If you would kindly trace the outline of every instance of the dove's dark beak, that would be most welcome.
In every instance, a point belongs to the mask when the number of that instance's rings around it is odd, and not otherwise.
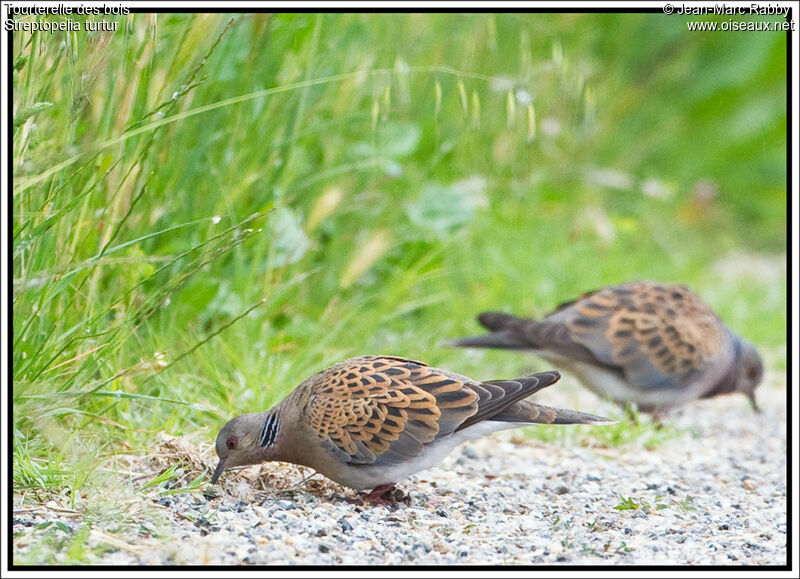
[[[225,468],[225,460],[221,458],[211,478],[211,484],[215,484],[221,474]]]
[[[754,392],[751,392],[747,394],[749,400],[752,408],[756,413],[760,413],[762,411],[761,410],[756,401]]]

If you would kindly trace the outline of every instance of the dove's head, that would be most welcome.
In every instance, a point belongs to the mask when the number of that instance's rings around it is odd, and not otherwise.
[[[763,377],[763,365],[761,357],[753,345],[746,340],[738,337],[738,350],[736,360],[735,390],[743,393],[748,397],[754,410],[758,411],[759,409],[756,403],[754,392],[761,382]]]
[[[254,464],[275,459],[277,449],[276,444],[280,435],[281,423],[277,412],[263,412],[240,415],[230,420],[222,429],[216,438],[215,449],[220,459],[211,479],[213,485],[225,469],[236,466]]]

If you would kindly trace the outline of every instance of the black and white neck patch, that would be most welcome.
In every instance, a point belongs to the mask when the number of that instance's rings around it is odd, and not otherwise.
[[[280,424],[278,418],[277,413],[269,413],[266,418],[259,434],[259,445],[266,447],[274,444],[278,433]]]

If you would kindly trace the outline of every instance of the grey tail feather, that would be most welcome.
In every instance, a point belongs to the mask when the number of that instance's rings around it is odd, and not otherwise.
[[[489,311],[481,313],[477,316],[477,320],[482,326],[491,331],[495,332],[504,329],[518,321],[522,321],[522,319],[512,315],[501,312]]]
[[[468,337],[444,342],[443,345],[457,347],[491,348],[521,350],[537,349],[522,337],[520,326],[531,321],[508,314],[500,312],[487,311],[478,315],[477,319],[480,324],[492,333],[480,336]]]
[[[556,409],[549,409],[555,411],[555,419],[550,423],[555,424],[612,424],[617,423],[617,421],[591,414],[572,410],[562,409]]]
[[[527,399],[519,402],[511,408],[493,417],[492,420],[505,422],[551,424],[609,424],[616,423],[616,421],[588,413],[572,410],[553,408],[535,403]]]
[[[456,431],[461,430],[484,420],[494,420],[497,415],[503,416],[510,412],[514,414],[520,402],[542,389],[558,381],[562,375],[556,371],[547,371],[512,380],[498,380],[481,382],[480,389],[484,394],[479,393],[478,411],[467,418],[457,427]],[[492,389],[487,389],[486,386],[493,386],[496,392],[498,388],[502,391],[502,395],[494,396],[490,393]],[[507,421],[501,417],[499,421]]]
[[[479,336],[467,337],[443,342],[444,346],[457,347],[490,348],[507,349],[518,350],[527,350],[534,349],[531,345],[521,340],[512,333],[505,331],[501,331]]]
[[[555,383],[560,380],[561,374],[555,370],[551,370],[532,374],[522,378],[517,378],[512,381],[520,383],[525,391],[528,391],[526,397],[530,396],[538,391]]]

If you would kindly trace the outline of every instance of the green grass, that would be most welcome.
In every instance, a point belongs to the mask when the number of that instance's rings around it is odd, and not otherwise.
[[[558,428],[533,426],[525,428],[524,432],[532,438],[565,448],[584,446],[592,448],[635,448],[649,451],[656,450],[665,443],[688,432],[684,429],[679,428],[667,422],[654,421],[649,415],[637,413],[634,409],[625,410],[616,407],[600,412],[615,422],[601,427],[575,426]]]
[[[652,502],[643,498],[635,499],[632,497],[626,497],[619,495],[619,502],[613,509],[619,511],[639,511],[649,515],[653,515],[664,509],[668,509],[675,506],[684,512],[693,511],[697,509],[692,505],[693,497],[688,495],[682,500],[670,499],[669,504],[663,502],[665,495],[655,495]]]
[[[654,14],[381,14],[139,15],[124,17],[116,34],[14,34],[13,347],[14,489],[29,496],[71,498],[107,480],[100,465],[115,453],[148,451],[162,430],[177,435],[208,428],[208,442],[231,415],[268,408],[309,375],[346,356],[383,352],[420,359],[481,379],[511,377],[508,353],[473,354],[437,346],[444,339],[476,333],[475,314],[489,308],[538,315],[581,291],[637,277],[688,283],[716,307],[729,325],[785,364],[786,298],[785,255],[786,233],[786,37],[764,33],[688,34],[683,19]],[[591,430],[608,445],[637,444],[650,434],[627,423]],[[83,558],[79,536],[66,550]],[[745,257],[722,267],[719,259],[737,253]]]

